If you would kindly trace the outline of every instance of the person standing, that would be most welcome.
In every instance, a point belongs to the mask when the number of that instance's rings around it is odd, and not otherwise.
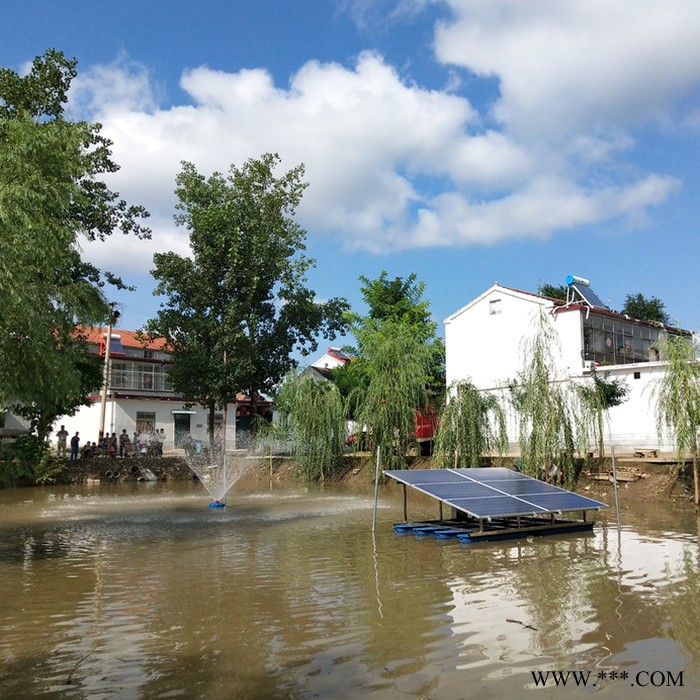
[[[71,447],[70,460],[77,460],[78,456],[80,443],[79,432],[76,431],[75,435],[71,439]]]
[[[119,456],[123,457],[127,456],[127,446],[130,442],[130,438],[126,429],[123,429],[119,437]]]
[[[66,455],[67,445],[67,440],[69,433],[62,424],[60,429],[57,433],[57,456],[61,459],[65,459]]]

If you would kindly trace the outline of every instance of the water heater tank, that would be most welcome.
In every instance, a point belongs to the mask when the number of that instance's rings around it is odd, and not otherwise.
[[[589,280],[578,276],[572,275],[568,275],[565,281],[568,287],[574,284],[577,284],[588,287],[590,284]]]

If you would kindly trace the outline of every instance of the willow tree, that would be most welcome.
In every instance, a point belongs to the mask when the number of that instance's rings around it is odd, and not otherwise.
[[[628,385],[621,379],[609,380],[607,371],[602,377],[593,368],[589,383],[577,385],[578,397],[580,401],[579,419],[578,424],[584,441],[587,437],[591,444],[597,445],[600,458],[604,456],[604,435],[605,423],[609,414],[609,409],[624,402],[629,391]]]
[[[558,334],[549,316],[541,308],[534,320],[534,332],[532,336],[524,338],[521,345],[522,363],[523,368],[512,388],[512,400],[518,416],[520,453],[523,473],[536,477],[554,478],[567,486],[573,485],[575,477],[575,462],[576,442],[575,419],[576,412],[573,395],[568,380],[558,377],[555,370],[557,356],[560,352]]]
[[[355,418],[361,430],[366,431],[367,438],[375,450],[379,447],[383,462],[399,468],[406,466],[405,457],[410,446],[415,442],[416,412],[426,407],[429,399],[428,387],[434,364],[434,349],[415,333],[412,325],[401,321],[385,320],[365,323],[353,329],[362,350],[362,369],[367,385],[360,391],[356,390],[357,407]]]
[[[470,381],[455,383],[451,388],[449,400],[441,412],[435,443],[435,458],[439,467],[479,467],[483,456],[488,453],[497,452],[501,455],[506,452],[508,445],[505,411],[496,395],[479,391]]]
[[[699,476],[700,450],[698,435],[700,428],[700,363],[697,359],[697,348],[688,337],[680,335],[663,335],[659,344],[660,357],[667,362],[665,373],[652,388],[652,400],[655,401],[658,434],[660,439],[668,432],[673,438],[677,454],[678,467],[684,466],[688,455],[692,460],[694,487],[694,500],[696,507],[700,507],[700,480]]]
[[[278,396],[277,405],[287,418],[292,443],[292,447],[298,469],[309,480],[322,480],[340,466],[345,443],[345,406],[339,390],[332,382],[313,379],[303,375],[289,375],[283,384]]]

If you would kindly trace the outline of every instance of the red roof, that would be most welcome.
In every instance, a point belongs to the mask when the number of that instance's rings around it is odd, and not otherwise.
[[[160,337],[149,342],[143,342],[137,338],[137,332],[116,328],[112,328],[112,335],[119,335],[121,339],[121,346],[126,347],[156,350],[165,350],[166,340]],[[103,342],[107,331],[107,327],[93,327],[89,328],[83,327],[78,330],[84,337],[86,342],[99,345]]]

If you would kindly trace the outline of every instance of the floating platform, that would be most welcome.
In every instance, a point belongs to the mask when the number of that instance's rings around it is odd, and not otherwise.
[[[412,533],[417,536],[434,536],[440,539],[456,539],[466,543],[482,542],[566,533],[591,531],[594,523],[587,519],[587,513],[609,507],[603,503],[505,468],[491,467],[462,469],[390,470],[383,473],[404,486],[404,515],[406,522],[394,524],[394,530],[399,534]],[[440,518],[430,521],[408,522],[406,506],[406,486],[439,500]],[[452,518],[443,518],[442,513],[444,503],[452,508]]]

